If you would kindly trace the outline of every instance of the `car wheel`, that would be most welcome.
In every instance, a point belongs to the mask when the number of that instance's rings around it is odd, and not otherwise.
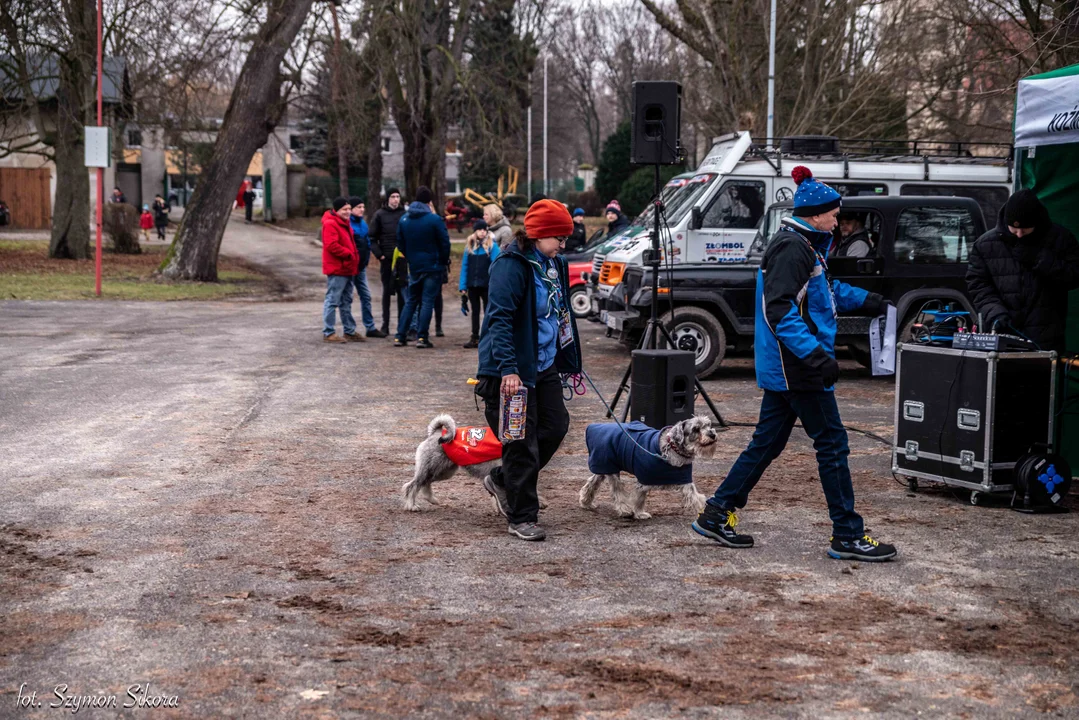
[[[571,289],[569,300],[570,308],[576,318],[581,319],[587,318],[591,312],[591,302],[585,287],[580,286]]]
[[[687,306],[663,314],[662,321],[674,340],[675,349],[690,351],[695,353],[695,366],[697,377],[703,379],[716,371],[724,359],[727,348],[725,332],[721,324],[713,314],[699,307]]]

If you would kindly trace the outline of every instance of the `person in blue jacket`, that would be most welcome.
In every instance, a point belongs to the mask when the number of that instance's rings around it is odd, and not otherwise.
[[[832,241],[842,198],[835,190],[813,178],[810,169],[798,165],[791,173],[796,185],[793,216],[785,220],[768,245],[757,274],[754,356],[758,384],[764,391],[758,423],[751,441],[692,526],[696,532],[731,548],[753,547],[753,537],[736,532],[736,510],[746,505],[749,494],[771,462],[783,451],[797,419],[814,442],[820,477],[834,529],[828,553],[832,558],[872,561],[889,560],[897,555],[895,547],[872,539],[865,532],[863,520],[854,509],[854,492],[848,465],[848,442],[833,392],[840,373],[834,354],[837,312],[861,311],[875,316],[885,311],[888,302],[880,296],[830,278],[826,252]]]
[[[434,212],[432,191],[422,185],[417,191],[415,200],[397,225],[397,248],[407,260],[409,268],[409,283],[405,306],[399,318],[394,344],[398,348],[407,345],[407,335],[414,315],[418,310],[419,316],[416,348],[433,348],[429,335],[430,325],[436,297],[441,293],[442,279],[447,270],[450,260],[450,243],[447,229],[441,216]]]
[[[508,532],[524,540],[543,540],[547,533],[537,524],[539,508],[537,485],[539,472],[551,459],[569,430],[569,416],[564,403],[560,375],[581,372],[581,347],[576,324],[568,305],[569,289],[568,264],[558,253],[572,230],[572,221],[564,204],[545,198],[531,205],[524,219],[524,227],[495,259],[490,268],[489,299],[480,339],[477,394],[484,399],[487,424],[498,433],[500,421],[500,398],[513,396],[523,385],[527,390],[525,437],[503,444],[501,465],[483,480],[485,489],[495,498],[499,512],[508,519]]]
[[[478,347],[481,316],[481,306],[486,307],[488,300],[489,272],[490,266],[500,253],[498,246],[494,243],[485,220],[478,219],[473,222],[473,232],[466,240],[460,273],[459,288],[462,298],[462,308],[467,315],[469,303],[471,307],[471,339],[462,347],[470,349]]]
[[[350,221],[354,240],[359,257],[359,264],[357,274],[353,279],[360,300],[362,321],[365,328],[367,337],[380,338],[387,336],[377,329],[372,311],[372,301],[371,294],[367,280],[367,269],[371,255],[369,235],[369,229],[364,217],[365,207],[363,199],[358,196],[351,196],[348,201],[351,206]]]

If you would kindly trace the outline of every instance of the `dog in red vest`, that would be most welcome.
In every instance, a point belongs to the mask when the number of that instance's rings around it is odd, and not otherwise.
[[[432,494],[431,483],[450,479],[461,467],[475,478],[482,479],[495,467],[500,464],[502,445],[496,434],[487,426],[478,426],[457,428],[454,419],[447,414],[440,414],[433,419],[428,427],[428,437],[417,446],[414,477],[402,487],[404,505],[407,510],[416,511],[420,509],[418,502],[420,496],[433,504],[438,504]]]

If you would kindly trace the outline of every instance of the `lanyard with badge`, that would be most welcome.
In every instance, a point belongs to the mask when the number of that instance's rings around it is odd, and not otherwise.
[[[562,301],[562,290],[558,280],[558,269],[552,265],[545,268],[538,262],[529,259],[530,264],[535,268],[537,275],[543,283],[548,294],[547,305],[547,313],[546,317],[550,317],[552,312],[556,312],[558,316],[558,342],[560,348],[564,348],[573,342],[572,326],[569,313]]]

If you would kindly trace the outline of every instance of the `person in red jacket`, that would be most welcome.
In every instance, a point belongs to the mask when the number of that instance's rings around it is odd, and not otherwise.
[[[322,219],[323,272],[327,277],[327,288],[324,302],[323,321],[323,341],[332,343],[361,342],[366,339],[356,332],[356,324],[351,311],[353,291],[353,278],[358,272],[359,258],[349,219],[352,208],[345,197],[338,197],[333,202],[333,209],[325,212]],[[338,336],[335,331],[335,319],[339,311],[345,337]]]
[[[150,238],[149,232],[153,227],[154,221],[149,206],[144,204],[142,212],[140,216],[140,225],[143,235],[144,241],[149,242]]]

